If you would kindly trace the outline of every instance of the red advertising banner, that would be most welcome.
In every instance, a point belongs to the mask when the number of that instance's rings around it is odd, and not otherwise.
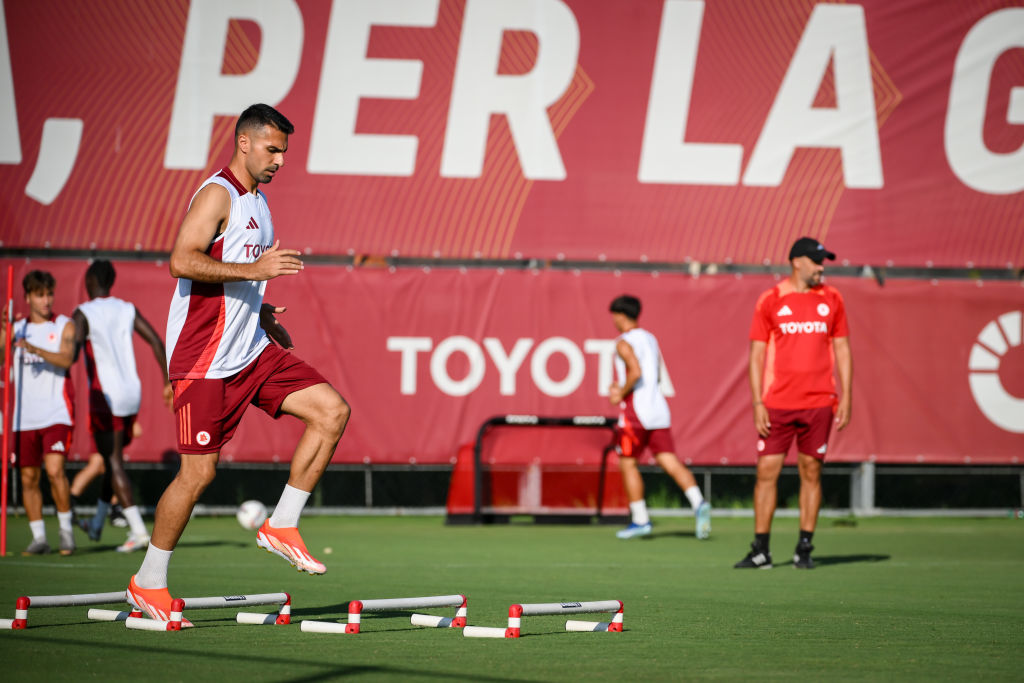
[[[793,238],[810,233],[852,264],[1022,267],[1024,254],[1024,9],[1009,0],[816,2],[812,0],[424,0],[398,3],[379,0],[168,0],[156,3],[121,0],[0,2],[0,239],[6,247],[168,251],[192,191],[231,157],[233,117],[255,100],[277,105],[295,124],[284,171],[267,190],[286,245],[317,254],[363,253],[414,256],[781,263]]]
[[[681,457],[692,464],[753,464],[756,443],[747,384],[748,331],[757,295],[776,281],[770,276],[688,276],[679,274],[556,270],[380,269],[307,265],[302,274],[269,282],[266,301],[289,308],[280,318],[295,340],[295,353],[315,366],[352,404],[353,414],[335,463],[449,463],[487,418],[501,414],[615,415],[605,395],[611,379],[615,331],[606,308],[613,297],[628,292],[643,299],[642,325],[657,336],[663,351],[674,436]],[[873,460],[889,463],[1019,463],[1024,452],[1024,287],[1017,283],[948,281],[914,282],[891,280],[881,287],[872,279],[830,278],[847,302],[855,369],[853,419],[848,429],[834,436],[828,453],[830,462]],[[144,435],[131,446],[132,461],[158,461],[175,452],[174,420],[160,402],[160,373],[148,347],[138,339],[136,353],[145,391],[140,417]],[[252,407],[222,456],[225,461],[266,462],[287,461],[302,427],[290,418],[273,421]],[[173,286],[165,264],[120,262],[113,294],[131,301],[162,332]],[[0,266],[14,263],[16,288],[29,268],[48,269],[57,277],[56,311],[68,314],[83,300],[85,262],[2,260]],[[84,369],[75,366],[79,421],[73,452],[88,454]]]

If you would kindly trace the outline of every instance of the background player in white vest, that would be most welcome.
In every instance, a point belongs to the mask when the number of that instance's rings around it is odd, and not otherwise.
[[[95,260],[85,273],[85,285],[89,300],[79,306],[73,314],[76,332],[76,349],[83,349],[89,383],[90,429],[97,450],[104,460],[103,484],[95,515],[91,522],[81,524],[92,540],[99,540],[111,503],[112,496],[116,493],[129,527],[129,534],[124,544],[117,547],[118,552],[129,552],[146,547],[150,538],[134,498],[130,481],[124,468],[123,451],[132,441],[134,424],[141,402],[141,382],[137,372],[132,333],[138,333],[149,345],[164,376],[163,396],[166,404],[171,406],[172,392],[167,376],[165,347],[158,334],[133,304],[110,295],[117,273],[108,260]]]
[[[151,542],[142,566],[128,584],[129,599],[153,618],[167,619],[172,599],[167,587],[168,563],[197,499],[214,478],[220,450],[230,439],[250,402],[275,418],[288,413],[304,422],[306,427],[292,457],[290,476],[274,513],[257,532],[257,545],[284,558],[299,570],[321,575],[327,568],[309,554],[297,528],[301,511],[332,457],[349,417],[349,406],[317,371],[284,349],[293,347],[289,337],[273,315],[285,311],[262,302],[267,280],[300,272],[303,267],[298,251],[279,248],[266,198],[258,185],[270,182],[282,165],[293,125],[274,108],[260,103],[245,109],[236,123],[234,152],[228,166],[206,181],[193,198],[170,255],[170,273],[178,278],[168,318],[169,375],[173,384],[181,467],[159,501]]]
[[[30,316],[14,322],[12,375],[15,390],[12,417],[12,446],[16,465],[20,470],[24,506],[33,538],[23,555],[45,554],[50,551],[42,515],[41,468],[45,466],[59,522],[60,555],[71,555],[75,550],[68,482],[64,469],[66,454],[70,450],[73,421],[73,388],[68,371],[74,359],[74,326],[67,316],[53,314],[55,279],[49,272],[33,270],[22,281]],[[5,358],[7,313],[5,309],[0,327],[0,363]]]
[[[697,539],[707,539],[711,529],[711,506],[703,497],[692,472],[677,458],[671,431],[671,413],[660,387],[661,355],[657,340],[650,332],[639,327],[638,320],[641,310],[641,301],[633,296],[623,295],[613,300],[610,306],[614,325],[621,333],[617,340],[615,361],[616,381],[609,387],[609,401],[620,409],[617,433],[620,469],[631,512],[631,524],[616,533],[619,538],[626,539],[650,534],[652,529],[644,497],[644,484],[636,462],[646,447],[650,449],[657,463],[676,483],[686,496],[695,512]]]

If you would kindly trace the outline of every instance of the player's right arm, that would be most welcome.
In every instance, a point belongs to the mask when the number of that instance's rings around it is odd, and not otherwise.
[[[752,340],[750,345],[749,364],[749,381],[752,399],[754,421],[757,432],[763,437],[768,437],[770,429],[770,421],[767,409],[762,402],[763,388],[763,381],[767,343],[760,340]]]
[[[609,400],[611,404],[617,405],[634,389],[642,374],[638,360],[632,347],[626,340],[620,339],[616,345],[617,353],[624,363],[626,370],[624,383],[620,386],[616,381],[609,389]]]
[[[212,182],[197,193],[183,221],[170,256],[169,265],[171,276],[178,278],[185,278],[195,281],[213,283],[268,280],[282,275],[297,274],[303,267],[298,250],[279,249],[279,241],[263,252],[257,260],[251,263],[227,263],[216,260],[208,255],[207,250],[215,238],[226,229],[229,220],[230,200],[227,189]]]

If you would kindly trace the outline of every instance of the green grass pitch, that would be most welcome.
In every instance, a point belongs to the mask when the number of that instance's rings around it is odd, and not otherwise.
[[[796,537],[796,520],[777,519],[773,536],[774,570],[734,570],[731,565],[746,553],[753,528],[750,519],[716,519],[711,540],[696,541],[690,519],[656,519],[653,537],[620,542],[611,527],[516,524],[484,527],[446,527],[440,518],[306,517],[301,526],[310,550],[329,566],[325,576],[298,574],[282,560],[256,548],[254,536],[229,518],[193,519],[171,563],[171,588],[175,595],[192,596],[286,591],[293,595],[292,626],[235,626],[233,610],[205,610],[188,613],[198,627],[178,633],[130,632],[123,624],[88,622],[85,608],[30,609],[28,630],[0,632],[0,666],[5,680],[314,681],[347,678],[357,680],[563,681],[568,680],[1020,680],[1024,659],[1024,521],[1013,519],[866,519],[842,526],[824,518],[815,537],[817,570],[796,572],[789,564]],[[465,639],[459,630],[412,628],[406,613],[363,614],[361,635],[302,634],[296,622],[305,619],[344,620],[348,600],[455,594],[467,594],[470,625],[505,626],[510,603],[620,599],[626,604],[624,633],[565,633],[562,617],[524,617],[521,640]],[[17,596],[121,590],[142,559],[112,552],[124,532],[108,527],[100,545],[79,537],[80,549],[74,556],[20,557],[29,535],[24,519],[11,519],[8,556],[0,560],[0,617],[11,618]],[[454,609],[423,611],[452,617]],[[56,537],[53,518],[47,520],[51,539]],[[580,615],[572,618],[600,620],[608,617]]]

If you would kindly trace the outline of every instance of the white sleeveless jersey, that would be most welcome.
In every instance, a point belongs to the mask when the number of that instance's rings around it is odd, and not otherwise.
[[[257,358],[270,341],[259,324],[259,314],[267,282],[244,281],[211,284],[179,277],[170,307],[166,336],[170,379],[224,378],[236,374]],[[226,229],[212,241],[206,253],[216,260],[227,263],[252,263],[274,243],[274,229],[265,195],[260,191],[249,193],[225,167],[199,188],[215,183],[225,188],[232,197]]]
[[[27,431],[46,428],[58,424],[73,426],[73,387],[68,371],[47,362],[37,355],[15,346],[11,367],[15,390],[12,431]],[[71,320],[67,316],[57,315],[53,320],[41,323],[29,323],[27,319],[18,320],[13,326],[13,339],[26,339],[31,346],[52,352],[59,352],[64,328]]]
[[[668,404],[659,386],[661,356],[657,339],[649,332],[640,328],[634,328],[621,335],[618,339],[625,340],[631,347],[639,363],[641,376],[624,402],[631,405],[641,425],[647,430],[667,428],[671,426],[671,417]],[[614,358],[617,381],[620,385],[624,384],[626,377],[626,363],[616,354]],[[625,418],[620,417],[620,422]]]
[[[103,394],[112,415],[120,417],[138,414],[141,399],[141,383],[137,372],[133,342],[133,336],[136,311],[134,304],[113,297],[94,299],[82,304],[78,308],[88,322],[89,331],[85,346],[86,367],[91,391]]]

